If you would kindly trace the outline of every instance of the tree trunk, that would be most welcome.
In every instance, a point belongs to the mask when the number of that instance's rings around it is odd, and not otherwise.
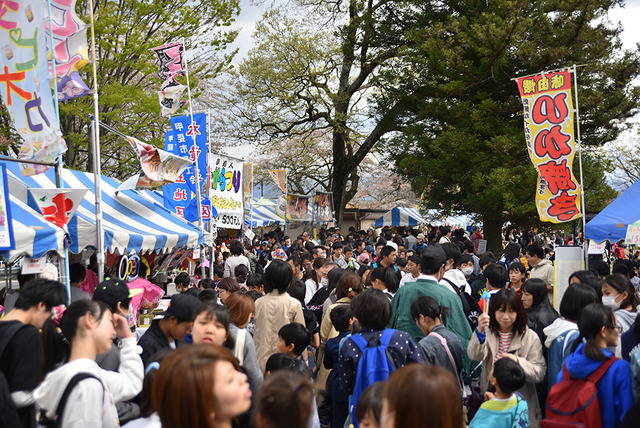
[[[492,251],[497,260],[498,259],[503,250],[501,232],[503,221],[502,217],[498,216],[494,213],[487,214],[482,214],[484,238],[487,240],[487,251]]]
[[[335,213],[334,215],[337,222],[339,228],[342,223],[344,211],[346,204],[346,186],[348,178],[348,174],[342,169],[335,168],[332,180],[332,193]]]

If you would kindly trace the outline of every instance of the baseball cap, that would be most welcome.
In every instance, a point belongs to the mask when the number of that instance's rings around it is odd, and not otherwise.
[[[107,278],[107,279],[96,286],[93,296],[93,300],[104,302],[111,307],[115,307],[117,303],[125,301],[138,294],[142,293],[144,290],[141,288],[130,289],[125,281],[118,279]]]
[[[368,263],[369,261],[369,256],[367,253],[363,253],[358,256],[358,260],[362,263]]]
[[[372,246],[368,245],[366,246],[365,246],[364,250],[369,252],[374,254],[375,250]]]
[[[183,294],[174,295],[171,299],[170,303],[167,309],[159,314],[167,317],[172,316],[177,318],[179,322],[190,321],[192,320],[195,309],[199,306],[201,302],[197,297],[187,294],[181,293]]]

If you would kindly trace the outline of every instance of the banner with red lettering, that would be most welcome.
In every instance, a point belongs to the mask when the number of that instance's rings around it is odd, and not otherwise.
[[[525,135],[530,158],[539,174],[536,192],[536,206],[541,220],[558,224],[580,218],[580,187],[573,173],[573,161],[576,149],[574,130],[575,119],[571,93],[571,75],[569,71],[559,72],[519,78],[517,82],[523,103]]]

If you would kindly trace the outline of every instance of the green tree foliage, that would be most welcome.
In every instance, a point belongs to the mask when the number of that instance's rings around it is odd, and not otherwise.
[[[395,129],[395,118],[401,108],[392,104],[383,111],[372,112],[368,103],[372,95],[381,89],[372,85],[373,78],[383,70],[395,67],[404,48],[407,17],[413,14],[416,2],[380,0],[351,0],[347,2],[316,0],[298,0],[295,4],[303,9],[294,14],[302,19],[290,18],[288,10],[275,8],[268,11],[256,27],[255,46],[238,68],[234,97],[238,102],[240,139],[269,147],[275,147],[292,138],[312,138],[317,131],[330,133],[333,170],[329,178],[337,219],[341,219],[345,205],[356,194],[360,177],[359,166],[383,135]],[[315,159],[315,152],[304,152],[298,156]]]
[[[230,60],[233,55],[222,55],[223,50],[235,39],[238,32],[229,28],[239,11],[239,0],[192,1],[188,0],[157,0],[151,1],[129,0],[94,0],[94,9],[98,64],[97,68],[100,120],[125,134],[162,147],[164,142],[164,131],[169,128],[169,119],[161,117],[157,93],[162,82],[157,75],[156,55],[150,49],[164,44],[183,41],[188,49],[190,83],[196,97],[201,80],[214,77]],[[65,163],[72,168],[91,171],[90,117],[93,113],[93,100],[91,95],[60,103],[61,127],[69,148],[65,156]],[[101,154],[103,173],[119,178],[125,178],[138,171],[139,166],[127,142],[119,136],[101,130]],[[89,1],[78,0],[76,13],[89,24]],[[88,86],[93,87],[92,69],[90,63],[80,71]]]
[[[417,43],[405,55],[398,67],[378,75],[378,84],[386,89],[377,96],[378,110],[383,112],[403,101],[412,105],[401,118],[403,126],[400,132],[386,139],[388,151],[397,162],[400,172],[411,181],[427,208],[437,208],[440,204],[447,209],[478,213],[482,216],[490,248],[499,251],[501,225],[508,219],[516,224],[531,225],[538,223],[534,200],[537,174],[529,159],[524,138],[522,104],[513,78],[576,64],[585,66],[578,68],[579,101],[582,141],[585,146],[598,146],[617,138],[624,120],[637,113],[639,90],[630,83],[640,72],[640,56],[638,51],[622,51],[619,39],[620,27],[606,22],[606,11],[622,2],[615,1],[539,0],[453,0],[428,3],[432,20],[421,28],[415,26],[406,33]],[[591,158],[585,160],[585,189],[588,209],[606,200],[612,193],[603,186],[603,169]],[[577,155],[573,169],[578,177]]]

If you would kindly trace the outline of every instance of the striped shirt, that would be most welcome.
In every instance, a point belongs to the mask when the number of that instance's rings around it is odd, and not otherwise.
[[[494,362],[501,358],[504,353],[507,353],[513,337],[513,331],[507,333],[499,332],[499,345],[497,354],[494,358]]]

